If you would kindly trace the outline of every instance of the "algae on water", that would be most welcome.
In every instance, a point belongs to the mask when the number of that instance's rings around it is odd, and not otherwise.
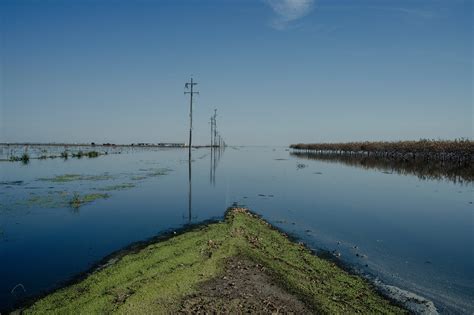
[[[94,201],[98,199],[105,199],[110,197],[110,195],[108,194],[100,193],[80,195],[78,193],[74,193],[73,198],[69,201],[69,205],[74,208],[78,208],[83,205]]]
[[[129,183],[124,183],[122,184],[113,185],[102,187],[96,188],[96,190],[103,191],[113,191],[130,189],[135,187],[135,184]]]
[[[96,181],[109,180],[114,178],[114,176],[113,176],[108,173],[103,173],[105,174],[95,175],[91,175],[71,174],[57,175],[57,176],[49,178],[40,178],[37,180],[42,181],[47,181],[49,182],[60,183],[78,181]]]

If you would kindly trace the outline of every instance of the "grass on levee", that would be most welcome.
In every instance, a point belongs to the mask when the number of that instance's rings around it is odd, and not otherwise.
[[[238,255],[242,255],[266,267],[273,279],[281,286],[307,304],[309,308],[319,313],[406,313],[403,309],[399,308],[377,293],[367,281],[357,276],[349,274],[334,263],[317,257],[306,248],[289,240],[285,235],[273,228],[267,223],[243,208],[229,209],[223,222],[198,227],[164,241],[151,244],[137,252],[127,254],[114,263],[96,271],[80,282],[57,291],[41,299],[23,311],[27,314],[40,313],[75,313],[92,314],[114,312],[134,314],[141,313],[174,313],[180,310],[181,300],[198,290],[200,283],[217,277],[222,274],[226,259]]]

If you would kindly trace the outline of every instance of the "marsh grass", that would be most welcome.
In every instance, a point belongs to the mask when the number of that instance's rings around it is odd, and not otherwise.
[[[91,151],[86,153],[87,157],[91,158],[95,158],[99,156],[99,152],[95,151]]]
[[[83,205],[87,203],[89,203],[99,199],[105,199],[111,197],[107,194],[97,194],[99,193],[91,194],[86,194],[82,196],[75,192],[73,195],[72,199],[70,200],[69,205],[74,208],[78,208]]]
[[[74,157],[80,159],[84,156],[83,150],[82,152],[81,150],[76,153],[72,153],[72,157]]]
[[[30,160],[30,157],[28,153],[23,153],[21,157],[20,156],[20,161],[24,164],[28,164]]]
[[[9,161],[14,162],[22,162],[24,164],[28,164],[30,160],[30,158],[29,154],[25,152],[20,156],[10,156]]]

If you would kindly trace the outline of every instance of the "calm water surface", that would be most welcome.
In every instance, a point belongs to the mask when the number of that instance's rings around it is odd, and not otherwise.
[[[273,224],[297,237],[313,249],[330,251],[359,271],[433,300],[439,311],[446,313],[474,313],[473,197],[474,187],[473,183],[456,183],[446,180],[422,180],[415,176],[391,174],[375,169],[366,169],[335,163],[297,158],[284,148],[229,148],[212,158],[209,149],[193,150],[192,180],[190,188],[186,149],[136,150],[97,158],[32,160],[27,166],[17,162],[0,162],[0,309],[9,308],[26,297],[50,290],[79,273],[88,269],[102,258],[130,244],[185,225],[223,217],[226,208],[235,202],[249,207]],[[66,203],[75,191],[79,194],[105,192],[110,196],[105,199],[100,199],[75,210]],[[39,180],[65,174],[77,174],[95,176],[67,182]],[[116,190],[109,188],[123,183],[129,185]]]

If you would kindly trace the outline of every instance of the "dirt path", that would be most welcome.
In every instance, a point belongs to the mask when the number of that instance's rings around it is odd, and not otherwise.
[[[243,257],[233,257],[227,261],[224,275],[206,282],[202,285],[197,293],[186,297],[182,302],[181,313],[185,314],[194,313],[248,313],[271,314],[279,313],[290,314],[314,314],[309,308],[295,296],[287,292],[275,283],[267,273],[264,267],[249,260]]]

